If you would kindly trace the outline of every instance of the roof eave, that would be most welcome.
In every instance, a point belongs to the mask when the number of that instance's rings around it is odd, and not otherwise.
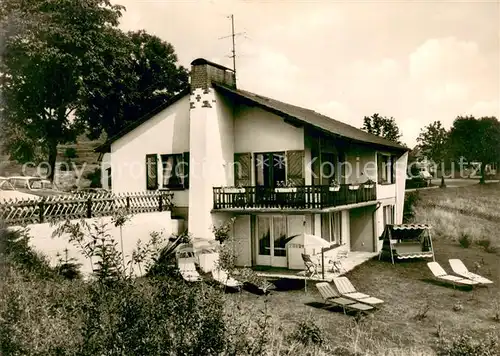
[[[109,138],[106,142],[99,146],[94,149],[94,152],[101,153],[105,153],[109,152],[111,148],[111,144],[113,143],[144,123],[179,100],[190,93],[190,88],[188,85],[187,87],[164,103],[135,121],[128,125],[119,132],[113,136]]]

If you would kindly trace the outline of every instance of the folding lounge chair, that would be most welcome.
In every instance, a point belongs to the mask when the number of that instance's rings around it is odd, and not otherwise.
[[[494,282],[490,280],[474,273],[470,272],[464,264],[460,259],[449,259],[449,263],[454,273],[460,276],[477,282],[481,284],[491,284]]]
[[[226,286],[227,287],[233,288],[237,288],[241,287],[241,283],[235,279],[229,276],[229,274],[224,270],[214,268],[212,271],[212,276],[214,280]]]
[[[371,306],[366,304],[360,303],[354,300],[340,296],[328,282],[321,282],[316,284],[316,286],[321,295],[327,305],[341,306],[345,315],[346,313],[346,309],[354,310],[360,312],[366,311],[375,309]]]
[[[318,273],[318,265],[312,261],[310,255],[302,253],[301,255],[305,266],[306,268],[306,274],[308,274],[310,278],[311,278],[315,277]]]
[[[183,279],[189,282],[194,282],[202,280],[199,274],[196,269],[194,262],[186,262],[179,260],[179,269],[181,276],[182,274]]]
[[[338,277],[333,279],[335,285],[340,294],[344,297],[346,297],[363,303],[372,305],[376,305],[384,303],[384,301],[378,298],[373,297],[369,295],[358,292],[350,281],[347,277]]]
[[[478,282],[469,279],[456,276],[449,275],[437,262],[428,262],[427,264],[436,279],[440,280],[445,281],[454,285],[466,285],[473,286],[479,284]]]

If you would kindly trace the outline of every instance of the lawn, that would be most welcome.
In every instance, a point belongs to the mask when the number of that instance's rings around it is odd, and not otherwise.
[[[460,258],[471,270],[480,263],[477,272],[494,281],[494,286],[476,288],[472,290],[454,288],[434,282],[424,260],[404,262],[395,265],[374,259],[358,267],[346,275],[360,291],[383,299],[386,303],[374,313],[358,321],[355,317],[343,314],[341,310],[326,310],[322,308],[322,299],[312,282],[308,284],[306,293],[303,282],[282,281],[280,290],[273,291],[271,295],[258,297],[247,293],[228,295],[229,305],[239,304],[241,318],[255,318],[259,310],[267,309],[270,322],[270,336],[278,346],[286,331],[296,329],[297,324],[305,320],[312,320],[318,327],[322,335],[330,345],[344,347],[352,352],[359,350],[360,354],[389,355],[434,355],[433,347],[441,340],[465,333],[479,338],[491,332],[500,334],[500,267],[498,254],[485,251],[482,247],[473,244],[468,248],[463,248],[456,240],[457,234],[468,226],[477,239],[488,236],[498,242],[498,234],[493,234],[500,229],[500,220],[488,219],[487,213],[494,217],[493,208],[500,188],[497,184],[484,187],[479,186],[425,191],[417,209],[416,221],[437,224],[434,243],[436,259],[449,272],[448,258]],[[428,208],[429,204],[439,204],[455,209],[444,212],[439,208]],[[465,208],[470,215],[458,210]],[[444,223],[454,225],[446,229]],[[470,206],[464,203],[467,199],[471,202]]]

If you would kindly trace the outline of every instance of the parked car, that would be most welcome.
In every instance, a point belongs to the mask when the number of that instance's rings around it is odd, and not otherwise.
[[[38,195],[29,194],[16,190],[14,186],[9,182],[8,178],[4,177],[0,177],[0,202],[2,202],[15,199],[20,200],[37,200],[41,197],[36,196]]]
[[[9,177],[8,180],[17,191],[42,197],[58,195],[64,195],[65,193],[59,190],[53,183],[46,179],[40,177],[20,176],[16,176],[14,177]]]

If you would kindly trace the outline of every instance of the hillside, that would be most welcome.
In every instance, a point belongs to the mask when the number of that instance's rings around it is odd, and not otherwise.
[[[89,140],[84,134],[78,137],[76,144],[59,145],[58,149],[58,153],[56,169],[56,176],[55,181],[60,187],[65,189],[79,187],[85,187],[89,185],[90,181],[84,178],[86,174],[95,170],[99,165],[98,160],[99,154],[94,152],[95,148],[104,142],[105,138],[103,136],[98,140]],[[36,175],[36,169],[26,167],[23,173],[23,165],[14,161],[10,161],[8,155],[0,152],[0,176],[27,175]],[[76,157],[68,161],[64,154],[68,148],[74,148],[76,152]],[[72,171],[65,171],[63,166],[61,170],[61,165],[70,167]],[[82,169],[82,177],[79,181],[76,176]]]

